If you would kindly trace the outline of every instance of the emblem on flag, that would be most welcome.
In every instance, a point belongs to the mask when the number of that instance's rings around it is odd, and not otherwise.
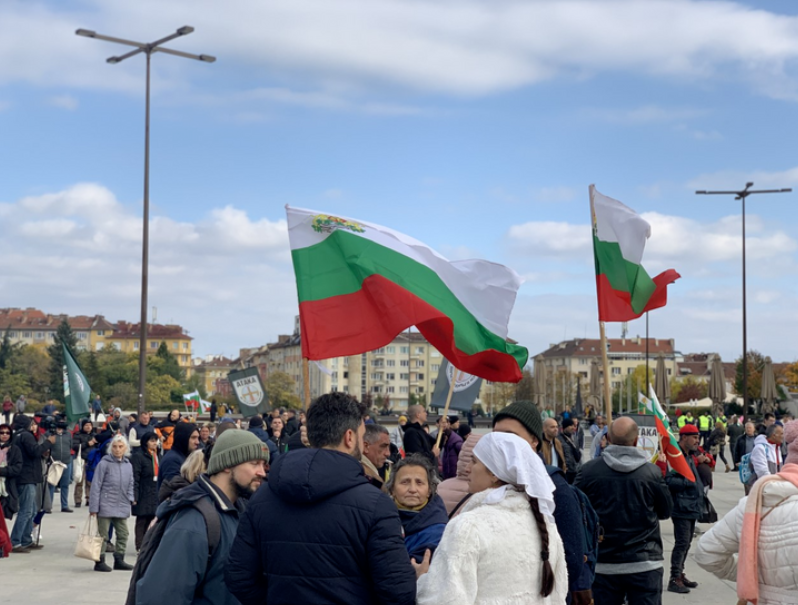
[[[357,233],[364,233],[365,229],[359,223],[330,215],[324,215],[320,214],[315,216],[312,223],[313,230],[320,233],[324,232],[329,233],[337,229],[345,229]]]

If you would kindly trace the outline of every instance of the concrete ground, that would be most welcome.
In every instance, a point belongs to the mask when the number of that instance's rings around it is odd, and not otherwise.
[[[53,514],[45,516],[42,527],[44,549],[26,554],[12,554],[8,559],[0,559],[0,605],[9,604],[63,605],[72,602],[79,602],[85,605],[124,603],[130,578],[130,572],[115,571],[108,573],[94,573],[92,562],[74,557],[73,553],[78,534],[87,519],[88,511],[85,505],[71,514],[61,513],[57,505]],[[699,587],[686,596],[663,592],[663,605],[673,605],[698,602],[702,605],[728,605],[737,603],[735,583],[720,580],[702,570],[695,564],[691,548],[686,569],[689,579],[699,582]],[[711,500],[721,517],[735,506],[744,493],[736,473],[717,472],[715,476],[715,487],[710,493]],[[670,552],[674,543],[671,521],[664,521],[661,525],[666,555],[665,567],[667,575]],[[135,551],[133,542],[134,518],[129,519],[130,537],[127,549],[127,562],[135,562]],[[112,564],[112,557],[109,553],[107,561]],[[705,530],[709,526],[698,526]]]

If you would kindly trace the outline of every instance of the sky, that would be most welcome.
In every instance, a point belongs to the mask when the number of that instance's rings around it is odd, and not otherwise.
[[[285,204],[385,225],[423,241],[450,259],[482,258],[512,266],[523,278],[508,333],[535,354],[564,339],[599,337],[588,196],[589,184],[638,211],[653,227],[642,262],[651,275],[674,267],[683,277],[669,288],[669,305],[649,314],[652,338],[674,338],[679,352],[718,352],[728,361],[742,354],[741,204],[731,196],[696,196],[695,189],[739,190],[750,180],[759,188],[798,187],[798,5],[787,0],[754,2],[590,0],[262,0],[138,0],[134,2],[5,0],[0,12],[0,307],[35,307],[51,313],[102,314],[109,320],[140,320],[145,61],[141,55],[112,66],[104,61],[128,48],[75,35],[76,28],[143,42],[155,41],[188,24],[196,31],[164,46],[218,57],[212,64],[157,53],[152,56],[150,299],[159,323],[179,323],[194,337],[194,354],[237,356],[239,348],[263,345],[290,331],[298,310],[285,221]],[[798,254],[798,193],[751,196],[746,207],[748,346],[780,361],[795,361]],[[630,336],[646,334],[641,318],[629,324]],[[620,337],[621,324],[607,324],[608,337]]]

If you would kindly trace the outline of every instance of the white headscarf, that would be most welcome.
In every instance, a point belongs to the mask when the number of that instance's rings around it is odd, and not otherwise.
[[[552,521],[555,505],[553,497],[555,487],[546,470],[542,461],[527,442],[514,434],[493,432],[483,436],[474,447],[473,454],[499,479],[507,484],[493,490],[483,501],[488,504],[494,504],[503,500],[508,490],[523,489],[529,497],[537,499],[540,511]]]

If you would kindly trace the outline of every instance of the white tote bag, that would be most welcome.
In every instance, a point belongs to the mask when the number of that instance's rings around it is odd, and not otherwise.
[[[97,517],[90,514],[83,529],[79,535],[74,554],[76,557],[98,562],[102,553],[103,547],[103,538],[99,533]]]
[[[51,462],[49,468],[47,472],[47,481],[50,485],[54,486],[58,486],[64,471],[67,467],[67,465],[61,462],[53,460],[51,457]]]
[[[79,483],[82,481],[84,473],[84,461],[81,456],[82,443],[79,447],[76,457],[73,461],[73,465],[72,478],[75,483]]]

